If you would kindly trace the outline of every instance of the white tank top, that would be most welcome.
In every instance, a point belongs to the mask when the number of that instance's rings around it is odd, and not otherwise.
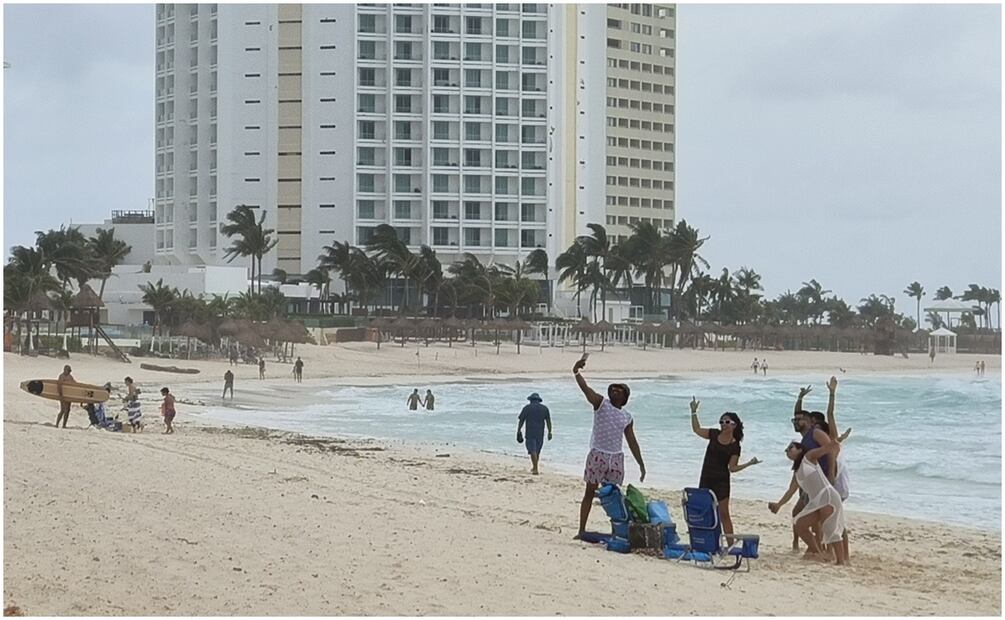
[[[606,397],[599,408],[595,411],[591,441],[591,449],[611,454],[622,453],[622,441],[624,434],[624,430],[632,421],[632,416],[626,411],[614,407]]]

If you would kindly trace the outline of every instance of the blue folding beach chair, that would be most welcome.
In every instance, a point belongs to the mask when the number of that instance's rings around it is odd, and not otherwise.
[[[710,489],[684,488],[682,502],[684,519],[687,525],[690,545],[672,545],[673,549],[667,549],[667,556],[683,560],[690,560],[701,566],[725,570],[738,570],[746,558],[746,570],[750,570],[750,560],[758,557],[759,536],[753,535],[732,534],[733,545],[726,545],[720,520],[718,500]]]

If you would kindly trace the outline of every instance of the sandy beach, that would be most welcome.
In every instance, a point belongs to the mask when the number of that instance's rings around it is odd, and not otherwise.
[[[201,369],[198,375],[170,375],[107,359],[76,355],[69,361],[79,382],[120,384],[128,373],[143,387],[147,431],[139,435],[88,430],[86,413],[75,406],[67,430],[52,428],[59,404],[30,396],[17,387],[24,378],[56,378],[64,361],[4,354],[4,603],[30,615],[1001,615],[1001,531],[987,532],[872,514],[849,513],[853,565],[841,568],[803,561],[789,551],[789,517],[769,513],[762,502],[733,501],[737,530],[761,534],[761,558],[725,588],[728,574],[636,554],[622,555],[573,540],[582,488],[580,479],[547,471],[533,478],[524,459],[465,451],[446,445],[307,437],[257,428],[212,426],[191,415],[218,401],[227,361],[162,362]],[[257,366],[236,367],[236,404],[259,408],[306,405],[321,386],[450,381],[567,375],[580,350],[524,348],[520,356],[507,344],[499,356],[492,346],[389,344],[355,343],[346,345],[297,347],[306,364],[303,385],[292,383],[289,365],[269,361],[266,382],[259,381]],[[1000,375],[999,356],[939,356],[931,370],[927,356],[913,355],[908,359],[819,352],[648,350],[616,348],[590,356],[590,377],[638,377],[696,373],[748,373],[753,356],[768,358],[771,373],[852,373],[972,373],[975,359],[985,359],[989,374]],[[169,385],[179,401],[176,435],[163,436],[155,398],[161,385]],[[666,500],[679,516],[679,491],[642,486],[648,496]],[[591,530],[609,527],[598,504],[591,515]]]

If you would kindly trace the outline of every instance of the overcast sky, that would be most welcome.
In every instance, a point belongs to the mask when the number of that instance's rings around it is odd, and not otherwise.
[[[930,293],[944,284],[959,292],[971,281],[1001,289],[1001,17],[998,5],[681,5],[678,9],[677,46],[677,215],[711,237],[702,252],[716,276],[723,266],[756,268],[768,294],[772,297],[813,277],[853,304],[871,292],[896,295],[899,309],[911,315],[915,304],[900,293],[910,281],[919,280]],[[99,222],[114,209],[145,209],[153,192],[154,5],[4,5],[4,89],[4,246],[32,243],[34,230],[70,222]]]

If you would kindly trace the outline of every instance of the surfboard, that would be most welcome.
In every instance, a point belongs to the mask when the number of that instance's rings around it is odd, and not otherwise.
[[[98,403],[108,401],[109,393],[101,386],[79,383],[64,383],[62,387],[63,397],[59,396],[57,389],[57,379],[41,379],[39,380],[29,380],[21,382],[20,388],[30,394],[52,400],[63,400],[75,403]]]

